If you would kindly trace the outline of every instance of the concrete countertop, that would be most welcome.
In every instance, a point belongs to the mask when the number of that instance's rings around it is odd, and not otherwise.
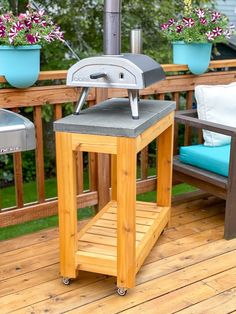
[[[70,115],[54,122],[54,131],[59,132],[77,133],[113,136],[135,137],[142,133],[146,129],[160,120],[171,112],[175,110],[176,106],[175,101],[142,100],[139,103],[139,120],[133,120],[131,116],[131,112],[129,100],[124,98],[112,98],[114,99],[107,100],[97,105],[84,110],[78,115]]]

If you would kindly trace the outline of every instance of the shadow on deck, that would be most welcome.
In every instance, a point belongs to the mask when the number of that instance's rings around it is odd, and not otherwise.
[[[0,302],[1,306],[0,313],[87,313],[107,313],[156,313],[160,314],[173,313],[236,313],[236,239],[228,241],[223,239],[224,217],[224,202],[214,197],[205,198],[173,206],[171,226],[160,238],[137,275],[137,285],[134,289],[130,289],[125,297],[118,296],[115,289],[116,278],[81,271],[79,277],[68,286],[63,285],[60,278],[59,269],[58,229],[51,229],[0,243]]]

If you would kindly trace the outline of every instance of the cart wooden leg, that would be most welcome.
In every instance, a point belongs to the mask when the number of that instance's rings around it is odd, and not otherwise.
[[[165,130],[158,138],[158,148],[157,171],[158,176],[157,187],[157,192],[158,196],[157,205],[162,206],[171,207],[171,201],[172,179],[172,175],[173,153],[173,124]]]
[[[113,155],[115,154],[111,155],[111,189],[111,199],[113,200],[117,200],[117,155]]]
[[[69,278],[76,278],[77,274],[76,267],[75,253],[77,250],[77,214],[76,191],[76,156],[74,151],[72,151],[71,133],[56,132],[56,145],[57,167],[58,198],[59,218],[59,227],[60,249],[60,262],[61,276]]]
[[[131,288],[135,286],[136,264],[136,190],[136,144],[135,139],[129,138],[123,138],[118,138],[117,157],[117,284],[118,288]]]

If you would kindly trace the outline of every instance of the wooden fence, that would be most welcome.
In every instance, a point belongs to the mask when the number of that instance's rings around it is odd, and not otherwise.
[[[66,71],[46,71],[40,73],[39,81],[54,82],[54,85],[40,86],[23,89],[4,88],[0,89],[0,108],[10,109],[17,112],[24,107],[29,107],[33,108],[33,118],[36,130],[36,165],[37,201],[29,204],[24,204],[22,161],[22,153],[15,153],[13,157],[14,165],[14,173],[16,197],[16,206],[9,208],[0,208],[0,227],[16,224],[31,220],[53,215],[57,213],[57,198],[47,199],[45,195],[44,145],[43,140],[43,133],[42,110],[43,106],[48,105],[53,106],[54,117],[55,121],[63,116],[63,104],[77,101],[81,89],[68,87],[65,85]],[[194,89],[195,85],[204,84],[227,84],[236,81],[236,60],[212,61],[208,73],[198,76],[191,75],[186,73],[187,66],[183,65],[162,65],[167,75],[166,80],[153,85],[141,91],[141,97],[146,98],[151,96],[157,99],[172,99],[176,101],[177,109],[192,108]],[[110,178],[109,171],[109,157],[106,155],[90,153],[88,158],[89,172],[89,189],[84,192],[83,175],[83,154],[77,153],[78,177],[78,208],[82,208],[88,206],[95,206],[99,209],[106,203],[109,197]],[[140,161],[141,176],[137,182],[137,192],[142,193],[149,191],[154,190],[156,186],[156,177],[148,177],[148,146],[141,152]],[[97,89],[91,89],[88,99],[89,107],[107,98],[118,97],[127,97],[127,91],[122,89],[111,89],[107,90]],[[177,150],[178,132],[176,127],[175,134],[175,151]],[[185,131],[185,138],[189,138],[191,133],[188,127]],[[0,83],[5,83],[4,77],[0,77]],[[1,197],[4,198],[4,189],[2,189]]]

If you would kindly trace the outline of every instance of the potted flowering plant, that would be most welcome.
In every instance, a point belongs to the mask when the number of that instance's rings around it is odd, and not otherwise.
[[[40,69],[40,53],[41,45],[43,45],[51,42],[57,40],[63,41],[63,34],[58,26],[54,24],[49,16],[45,14],[43,10],[35,11],[29,8],[25,13],[21,13],[19,16],[15,16],[10,12],[0,16],[0,74],[5,76],[7,81],[13,86],[20,88],[25,88],[34,84],[38,77]]]
[[[229,24],[227,16],[209,8],[193,8],[191,5],[191,1],[185,0],[185,6],[184,15],[177,20],[171,18],[168,22],[161,25],[162,31],[166,38],[172,42],[173,46],[173,62],[177,64],[187,64],[192,73],[197,74],[201,74],[206,71],[210,62],[212,43],[226,42],[231,36],[234,31],[234,26]]]

